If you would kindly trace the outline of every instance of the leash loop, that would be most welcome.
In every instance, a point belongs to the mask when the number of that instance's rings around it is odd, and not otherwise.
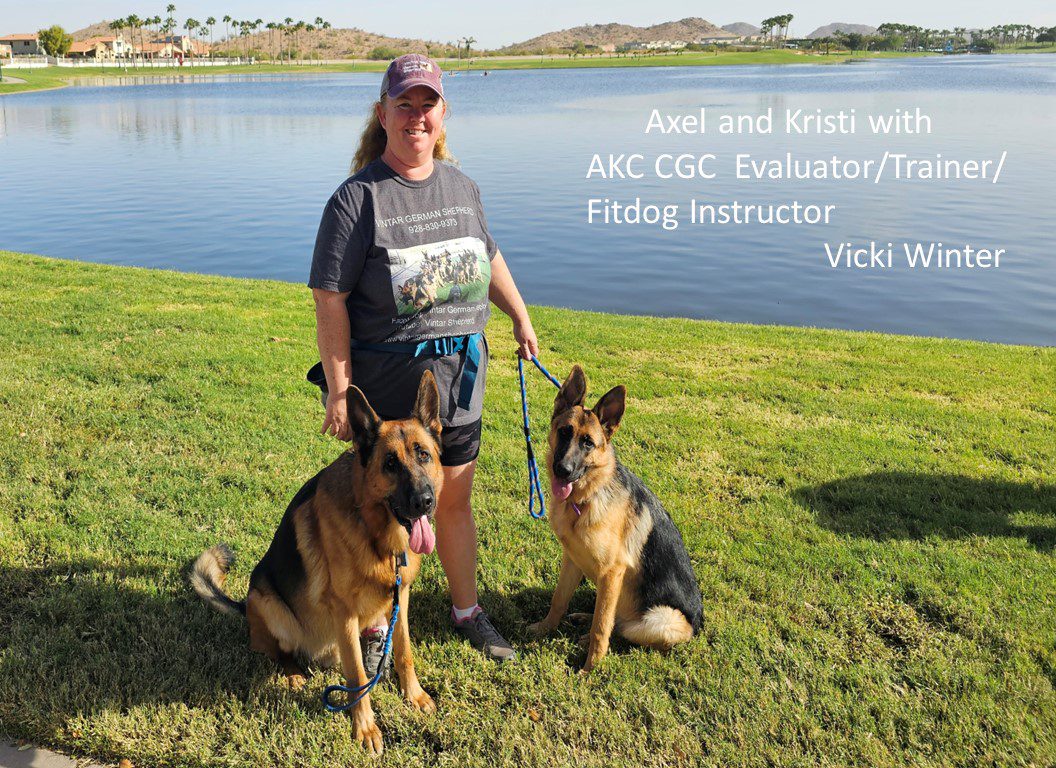
[[[372,679],[362,686],[352,687],[341,685],[331,685],[326,687],[322,694],[322,700],[325,708],[332,713],[338,713],[343,712],[353,707],[373,689],[381,679],[391,653],[394,633],[399,613],[399,591],[402,584],[402,578],[399,568],[407,566],[407,559],[406,552],[402,552],[395,558],[395,580],[393,588],[393,602],[392,613],[384,643],[382,656]],[[335,693],[342,693],[355,697],[343,704],[335,704],[330,700]]]
[[[545,519],[546,512],[545,503],[540,478],[539,470],[531,439],[527,394],[524,372],[524,359],[518,356],[518,369],[522,407],[523,427],[525,437],[529,484],[529,502],[528,509],[530,516],[536,519]],[[547,378],[555,386],[560,388],[561,384],[541,363],[533,354],[531,361]],[[538,500],[539,511],[534,510]]]

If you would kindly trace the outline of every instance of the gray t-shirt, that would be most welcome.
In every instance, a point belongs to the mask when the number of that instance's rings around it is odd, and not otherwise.
[[[410,342],[483,332],[489,312],[490,261],[498,250],[486,226],[478,186],[455,167],[437,162],[429,178],[419,181],[406,180],[378,159],[342,184],[327,202],[317,237],[308,286],[348,294],[347,304],[352,339],[365,343]],[[381,417],[405,418],[412,407],[420,376],[427,368],[433,371],[441,391],[441,417],[445,426],[460,426],[480,419],[487,363],[485,346],[470,407],[464,410],[456,405],[466,353],[439,358],[354,350],[352,360],[353,380]]]

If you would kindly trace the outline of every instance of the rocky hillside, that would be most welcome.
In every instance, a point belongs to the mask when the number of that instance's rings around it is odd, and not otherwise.
[[[581,26],[541,35],[506,47],[500,52],[534,51],[567,48],[573,46],[578,42],[592,46],[618,45],[634,42],[645,42],[663,40],[678,40],[691,42],[702,37],[721,37],[736,38],[736,34],[725,31],[703,18],[693,17],[680,20],[644,27],[613,23]]]
[[[760,27],[754,25],[746,22],[737,22],[731,24],[723,25],[721,29],[739,36],[754,36],[760,34]]]
[[[852,33],[858,33],[867,35],[876,34],[877,28],[867,25],[836,22],[819,27],[805,37],[812,39],[816,39],[830,37],[837,32]]]

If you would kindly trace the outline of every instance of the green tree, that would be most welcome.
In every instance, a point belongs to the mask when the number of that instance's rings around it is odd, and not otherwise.
[[[46,54],[52,56],[57,57],[64,56],[70,49],[74,40],[60,25],[54,25],[46,29],[39,30],[37,34],[39,43],[43,48]]]
[[[398,57],[401,53],[397,50],[389,47],[379,46],[371,50],[368,56],[369,59],[376,60],[390,60]]]
[[[866,42],[866,38],[863,34],[855,32],[837,32],[835,36],[839,43],[852,52],[864,49]]]

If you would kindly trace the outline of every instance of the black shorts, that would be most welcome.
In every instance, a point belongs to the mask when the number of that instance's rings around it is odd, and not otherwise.
[[[441,438],[441,455],[440,459],[443,466],[459,466],[470,462],[477,458],[480,448],[481,439],[482,419],[465,425],[443,428]]]
[[[481,440],[482,418],[469,424],[443,428],[441,438],[441,465],[446,466],[459,466],[475,460],[479,454]],[[308,380],[320,386],[322,406],[326,407],[328,393],[322,373],[322,364],[318,364],[308,373]]]

